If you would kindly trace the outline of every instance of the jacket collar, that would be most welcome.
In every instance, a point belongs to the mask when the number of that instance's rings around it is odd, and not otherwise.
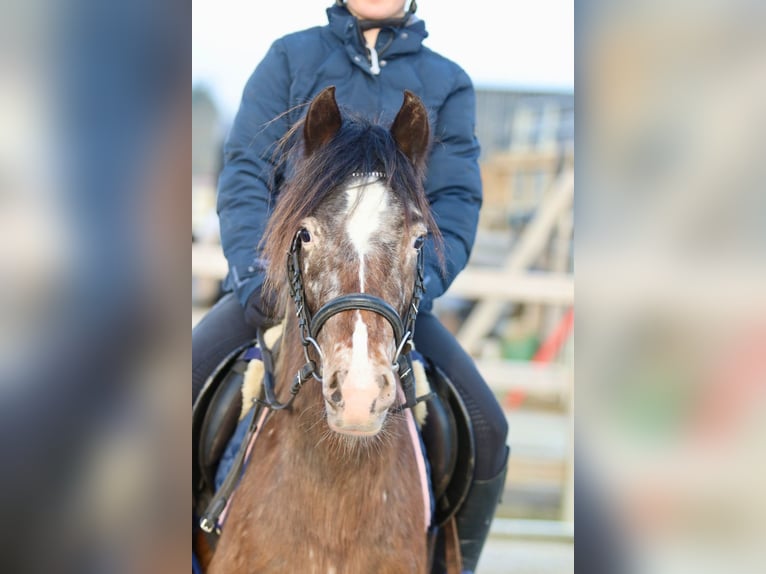
[[[386,56],[396,55],[416,52],[420,50],[423,41],[428,35],[424,22],[413,15],[407,25],[401,29],[388,28],[381,31],[382,35],[386,31],[394,34],[393,40],[385,52]],[[361,51],[364,47],[357,24],[356,18],[343,6],[335,4],[326,10],[329,23],[329,27],[335,36],[346,45],[351,44]]]

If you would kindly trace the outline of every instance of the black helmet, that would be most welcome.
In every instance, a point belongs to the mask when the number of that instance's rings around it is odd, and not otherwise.
[[[373,28],[392,27],[403,27],[408,21],[411,15],[415,13],[417,9],[417,5],[416,0],[411,0],[410,5],[404,16],[400,18],[389,18],[377,20],[358,19],[359,26],[362,31]],[[345,3],[344,0],[336,0],[337,6],[345,7]]]

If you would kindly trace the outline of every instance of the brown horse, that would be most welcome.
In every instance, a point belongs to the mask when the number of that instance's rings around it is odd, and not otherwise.
[[[439,240],[421,184],[430,136],[427,114],[419,98],[408,92],[390,129],[340,113],[331,86],[312,100],[304,120],[297,154],[292,157],[292,175],[282,190],[266,234],[263,254],[270,263],[268,282],[288,306],[275,371],[275,407],[262,428],[230,507],[220,539],[207,569],[211,573],[425,573],[428,567],[424,505],[415,450],[409,431],[411,413],[400,406],[403,400],[397,359],[408,346],[422,284],[422,249],[428,232]]]

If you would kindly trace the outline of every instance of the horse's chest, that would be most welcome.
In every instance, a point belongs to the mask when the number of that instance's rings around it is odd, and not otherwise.
[[[416,476],[409,476],[412,465],[405,463],[371,469],[361,464],[356,472],[317,471],[315,456],[310,453],[300,457],[265,439],[253,453],[253,458],[234,500],[232,514],[228,520],[216,554],[229,564],[239,564],[242,571],[267,572],[420,572],[425,568],[425,535],[423,530]],[[339,457],[336,470],[356,464]],[[397,569],[390,569],[394,563],[399,565]],[[228,564],[222,571],[231,571]]]

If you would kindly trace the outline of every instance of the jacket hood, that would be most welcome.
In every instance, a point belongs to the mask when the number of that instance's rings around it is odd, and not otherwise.
[[[386,56],[416,52],[420,50],[423,40],[429,36],[424,22],[412,14],[406,26],[400,29],[385,26],[381,31],[388,30],[395,35],[393,40],[386,50]],[[336,4],[326,9],[330,30],[345,44],[354,44],[360,49],[364,47],[356,18],[345,7]],[[396,34],[397,29],[406,32]]]

